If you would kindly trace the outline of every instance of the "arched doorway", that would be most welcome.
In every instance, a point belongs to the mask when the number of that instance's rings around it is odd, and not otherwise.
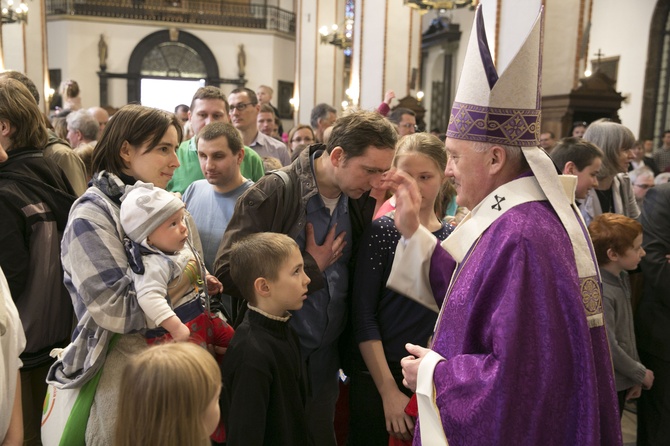
[[[214,55],[205,43],[197,37],[187,32],[172,29],[152,33],[139,42],[133,51],[129,59],[127,93],[128,103],[141,101],[142,95],[142,79],[162,79],[192,81],[204,79],[205,85],[220,85],[218,66]]]
[[[653,14],[650,28],[648,54],[643,95],[643,100],[640,129],[640,139],[653,139],[657,148],[664,130],[670,129],[670,0],[658,0]]]

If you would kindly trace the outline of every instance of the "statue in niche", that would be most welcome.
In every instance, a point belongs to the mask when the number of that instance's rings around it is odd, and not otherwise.
[[[102,34],[101,33],[100,38],[98,44],[98,53],[99,59],[100,69],[104,71],[106,68],[106,64],[108,51],[108,47],[104,39],[104,35]]]
[[[238,75],[240,78],[244,78],[245,74],[246,60],[246,55],[243,44],[239,44],[238,58],[237,56],[238,64]]]

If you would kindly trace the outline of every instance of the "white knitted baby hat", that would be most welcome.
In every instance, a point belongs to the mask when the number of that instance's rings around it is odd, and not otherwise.
[[[155,187],[150,183],[144,183],[139,181],[134,185],[129,187],[121,199],[120,216],[121,224],[128,237],[136,243],[142,244],[153,231],[177,211],[184,207],[184,203],[173,194],[162,189]]]

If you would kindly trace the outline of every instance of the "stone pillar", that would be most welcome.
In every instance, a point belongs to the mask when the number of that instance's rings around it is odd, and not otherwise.
[[[346,100],[353,105],[363,109],[375,109],[381,103],[385,91],[393,89],[399,99],[408,95],[414,96],[419,88],[421,19],[417,12],[403,5],[403,0],[356,0],[353,45],[351,60],[351,74],[349,82],[345,85],[345,58],[342,50],[332,45],[320,43],[319,27],[344,23],[345,0],[326,0],[315,2],[299,0],[297,20],[299,24],[296,47],[296,85],[294,98],[299,100],[296,122],[309,123],[309,115],[312,107],[319,102],[327,103],[342,111],[341,101]],[[409,84],[414,70],[416,81],[413,89]]]

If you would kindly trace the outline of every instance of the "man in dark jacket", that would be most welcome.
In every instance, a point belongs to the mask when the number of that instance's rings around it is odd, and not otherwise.
[[[68,141],[59,138],[53,130],[47,128],[48,134],[48,140],[44,148],[43,153],[45,157],[54,161],[63,171],[66,177],[77,197],[83,194],[87,188],[87,180],[86,167],[83,161],[73,150]],[[0,73],[0,78],[12,78],[22,83],[28,90],[34,98],[39,107],[40,95],[38,90],[34,83],[25,74],[15,71],[9,70],[4,72]]]
[[[266,231],[284,233],[296,240],[303,255],[305,271],[311,280],[306,301],[302,309],[294,313],[290,323],[300,338],[302,358],[306,362],[310,392],[306,405],[308,427],[313,445],[336,445],[333,424],[335,404],[338,393],[338,371],[340,367],[338,340],[344,330],[347,318],[349,277],[359,237],[372,218],[376,201],[369,196],[369,190],[380,182],[381,176],[391,166],[397,134],[390,123],[376,112],[356,112],[337,120],[327,146],[319,143],[306,149],[291,165],[281,169],[286,175],[266,175],[240,197],[219,249],[215,266],[216,274],[223,284],[225,293],[240,299],[240,293],[230,277],[229,251],[232,245],[249,234]]]
[[[668,303],[670,296],[670,221],[670,182],[651,188],[645,197],[640,222],[643,227],[643,248],[647,252],[640,265],[644,276],[644,292],[637,308],[635,322],[637,345],[641,361],[656,374],[654,385],[650,390],[643,391],[638,406],[637,445],[660,445],[667,444],[670,437],[670,363],[670,310]]]
[[[62,170],[51,160],[44,158],[42,150],[48,139],[45,123],[35,101],[25,86],[13,79],[0,78],[0,144],[7,152],[8,158],[0,167],[0,265],[6,276],[13,299],[17,307],[25,332],[27,344],[20,358],[23,363],[21,373],[25,445],[40,444],[41,409],[46,392],[45,376],[52,361],[49,354],[52,348],[66,345],[72,332],[73,308],[68,294],[64,287],[60,259],[60,242],[70,208],[75,199],[74,193]]]

